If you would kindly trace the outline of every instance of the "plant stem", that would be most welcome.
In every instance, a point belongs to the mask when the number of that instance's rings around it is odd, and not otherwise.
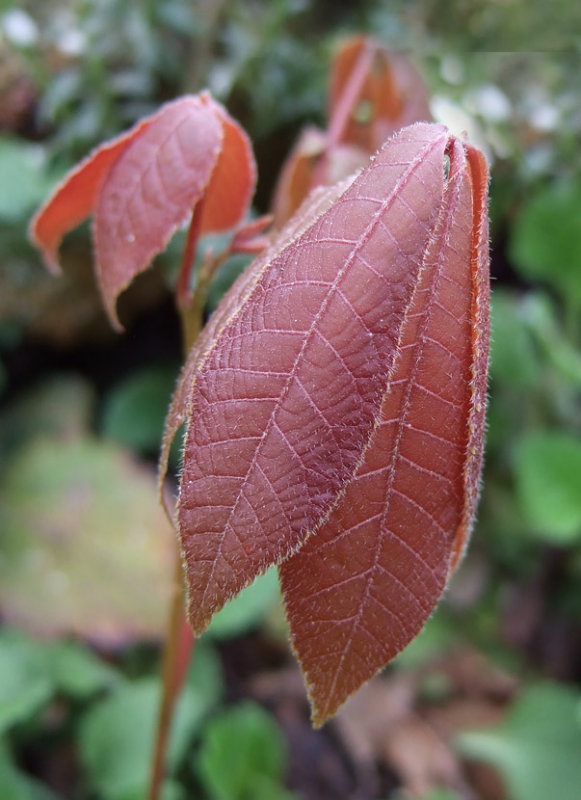
[[[376,47],[370,44],[366,44],[359,55],[342,93],[330,123],[327,135],[327,148],[332,147],[338,144],[353,111],[357,98],[360,93],[376,52]]]
[[[192,301],[191,276],[194,264],[194,257],[200,231],[204,200],[202,198],[194,208],[188,232],[182,260],[180,272],[176,289],[176,296],[178,308],[183,319],[184,314],[187,314]],[[183,341],[184,357],[186,357],[194,340],[190,341],[186,332],[183,336]]]
[[[158,720],[148,800],[158,800],[164,775],[167,749],[174,709],[186,676],[195,644],[195,640],[185,615],[184,604],[183,573],[180,557],[176,561],[175,582],[168,624],[168,635],[164,646],[163,665],[163,691]]]
[[[176,703],[185,680],[195,643],[194,637],[185,614],[184,577],[179,551],[176,557],[175,578],[163,655],[163,670],[162,695],[157,726],[148,796],[148,800],[159,800],[166,764],[166,757],[170,731]],[[196,290],[192,295],[190,287],[195,251],[199,235],[202,206],[201,201],[194,210],[188,233],[176,290],[177,307],[181,318],[183,350],[185,359],[203,327],[203,314],[212,272],[211,263],[205,260],[200,267]]]

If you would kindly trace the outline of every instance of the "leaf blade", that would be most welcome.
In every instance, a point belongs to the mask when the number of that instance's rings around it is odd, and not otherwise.
[[[58,249],[64,235],[82,222],[91,214],[99,189],[114,163],[130,143],[149,127],[151,118],[146,118],[129,131],[97,148],[68,173],[32,219],[29,230],[29,239],[40,251],[47,268],[54,273],[59,273]]]
[[[416,125],[392,139],[378,158],[348,187],[338,201],[267,265],[243,302],[218,335],[208,354],[190,377],[193,382],[186,405],[190,416],[179,508],[181,540],[188,572],[190,617],[197,634],[206,627],[212,613],[267,566],[287,558],[324,519],[351,476],[372,432],[384,388],[384,377],[391,368],[403,319],[439,208],[443,187],[443,157],[448,135],[442,126]],[[231,387],[244,370],[252,377],[240,380],[236,395]],[[270,308],[259,299],[271,296]],[[395,240],[392,229],[404,232]],[[227,405],[235,407],[235,413],[228,415]]]
[[[223,130],[213,102],[207,95],[184,97],[165,106],[153,117],[148,127],[138,138],[134,138],[112,167],[96,199],[94,218],[94,234],[98,279],[107,312],[114,326],[119,328],[115,307],[118,296],[138,274],[148,267],[154,256],[161,252],[177,228],[187,220],[206,190],[223,144]]]
[[[485,379],[478,361],[488,349],[479,332],[486,325],[480,310],[486,307],[484,244],[477,246],[486,232],[480,208],[481,174],[474,189],[462,146],[455,142],[451,147],[452,165],[438,230],[424,267],[402,334],[398,361],[384,397],[378,427],[353,480],[323,528],[279,568],[293,645],[302,667],[313,707],[313,723],[320,725],[363,683],[370,678],[419,633],[444,590],[449,573],[462,553],[474,513],[480,467]],[[473,220],[471,198],[476,189]]]

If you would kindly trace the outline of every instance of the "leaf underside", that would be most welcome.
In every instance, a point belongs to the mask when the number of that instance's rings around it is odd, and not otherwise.
[[[187,574],[189,615],[196,634],[205,629],[214,611],[273,563],[279,564],[293,643],[305,674],[316,724],[322,723],[356,689],[417,634],[435,606],[464,547],[475,508],[481,460],[487,354],[487,237],[485,215],[486,170],[479,156],[441,126],[420,124],[407,128],[390,140],[359,176],[337,189],[320,192],[299,211],[279,242],[253,264],[227,296],[185,366],[168,421],[166,443],[182,419],[188,419],[178,513],[181,543]],[[449,176],[445,177],[445,156],[450,160]]]

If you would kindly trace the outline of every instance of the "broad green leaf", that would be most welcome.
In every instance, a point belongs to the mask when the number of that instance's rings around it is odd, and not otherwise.
[[[542,293],[530,293],[523,304],[522,311],[524,320],[533,335],[546,355],[549,362],[568,380],[574,385],[581,386],[581,354],[565,336],[558,321],[557,313],[549,297]]]
[[[540,365],[529,330],[523,319],[521,305],[517,297],[503,290],[493,292],[491,300],[491,377],[500,381],[504,384],[525,387],[533,386],[539,375]]]
[[[199,714],[202,718],[207,711],[211,709],[221,701],[224,690],[224,678],[219,657],[213,647],[203,642],[197,642],[195,648],[194,655],[191,661],[187,677],[187,681],[193,690],[196,696],[204,701],[200,707]]]
[[[0,732],[17,723],[26,721],[45,705],[58,692],[79,699],[87,698],[99,691],[114,684],[118,679],[118,674],[83,645],[74,641],[40,642],[15,629],[4,629],[0,635]]]
[[[186,795],[185,789],[176,781],[172,779],[165,779],[162,783],[160,791],[160,800],[191,800]],[[141,784],[128,789],[124,789],[119,793],[116,791],[112,794],[104,796],[104,800],[144,800],[144,788]]]
[[[545,431],[528,434],[516,442],[514,450],[514,463],[517,497],[522,512],[536,536],[556,544],[566,545],[581,539],[581,438],[561,433]]]
[[[504,722],[493,730],[465,732],[457,739],[460,752],[468,758],[489,763],[497,768],[505,780],[511,800],[546,800],[551,797],[560,800],[579,800],[581,793],[581,694],[567,687],[551,684],[541,684],[524,690],[515,702]]]
[[[105,442],[88,437],[63,440],[50,438],[34,440],[19,450],[4,471],[0,485],[0,601],[6,618],[43,635],[73,633],[107,645],[117,645],[132,637],[157,636],[165,627],[167,602],[171,592],[174,556],[174,534],[156,498],[154,473],[150,467],[137,463],[131,455],[112,442]]]
[[[281,731],[273,717],[261,707],[248,701],[225,711],[211,720],[204,730],[202,744],[197,759],[198,774],[211,800],[253,800],[258,797],[275,800],[292,797],[281,786],[287,763],[286,744]]]
[[[121,686],[106,699],[93,707],[84,718],[80,732],[80,756],[90,781],[106,800],[145,797],[160,701],[160,683],[150,679],[143,679],[132,683]],[[208,702],[201,685],[197,690],[188,684],[182,693],[173,719],[168,752],[168,770],[173,774],[185,756],[190,742],[208,708]]]
[[[254,582],[233,599],[214,616],[208,631],[214,638],[221,639],[240,635],[258,624],[272,607],[280,596],[280,591],[277,573],[275,569],[270,569],[267,573],[256,578]]]
[[[55,686],[60,691],[69,696],[80,699],[87,698],[117,682],[120,678],[118,673],[95,655],[89,648],[79,642],[71,641],[58,641],[51,644],[46,645],[48,659]]]
[[[113,388],[107,396],[102,414],[101,431],[104,435],[129,446],[135,450],[146,453],[158,453],[165,419],[176,380],[177,370],[164,366],[147,367],[132,374]]]
[[[51,699],[55,688],[46,651],[42,645],[16,631],[3,630],[0,635],[0,734],[16,724],[26,721],[35,714]]]
[[[581,305],[581,220],[581,185],[578,180],[571,178],[550,185],[540,190],[525,202],[513,226],[510,244],[510,255],[515,266],[525,279],[544,281],[559,291],[564,301],[573,304],[578,310]]]
[[[416,638],[394,659],[393,663],[398,669],[408,670],[420,667],[430,660],[448,651],[457,641],[457,632],[452,623],[448,620],[440,607]]]

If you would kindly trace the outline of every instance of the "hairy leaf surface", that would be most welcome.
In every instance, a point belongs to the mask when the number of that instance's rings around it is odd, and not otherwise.
[[[178,513],[179,528],[189,588],[189,613],[195,632],[200,633],[223,603],[271,564],[287,560],[313,535],[313,544],[332,521],[333,511],[358,473],[367,450],[378,455],[378,432],[398,438],[397,431],[417,428],[420,441],[408,447],[410,464],[398,457],[397,467],[409,470],[397,492],[438,470],[450,456],[443,443],[433,460],[416,468],[417,451],[425,447],[422,430],[438,441],[456,437],[453,419],[462,416],[462,447],[469,447],[468,426],[481,429],[479,419],[468,420],[470,404],[455,384],[459,372],[467,388],[471,383],[470,328],[454,322],[463,314],[449,311],[471,291],[468,279],[447,273],[446,258],[436,244],[460,233],[469,240],[462,247],[450,238],[454,261],[472,267],[472,188],[457,188],[467,170],[457,164],[456,152],[465,152],[444,127],[418,123],[392,138],[359,176],[297,214],[290,230],[235,285],[186,365],[168,424],[168,439],[181,418],[188,419]],[[454,509],[435,510],[401,500],[400,526],[407,510],[413,524],[428,524],[433,514],[439,527],[453,524],[441,578],[430,574],[429,592],[440,594],[447,573],[451,550],[466,496],[461,479],[452,478]],[[434,306],[435,330],[426,374],[412,351],[418,332],[427,326],[425,308]],[[386,411],[384,399],[389,386],[403,396],[408,420],[398,428],[399,402]],[[427,274],[431,262],[437,265],[450,296],[437,299]],[[406,399],[405,371],[417,371],[418,400]],[[454,181],[445,179],[445,158],[454,156]],[[362,495],[358,501],[362,506],[382,498]],[[409,553],[412,574],[420,558]],[[377,533],[364,546],[378,548]],[[447,486],[447,478],[434,478],[436,487]],[[452,226],[452,218],[462,204],[460,220]],[[380,425],[384,412],[393,424]],[[456,348],[455,335],[467,340]],[[460,455],[457,470],[467,469]]]
[[[33,219],[30,238],[41,250],[49,269],[58,270],[57,251],[63,236],[92,213],[98,279],[106,309],[114,326],[119,327],[115,306],[118,296],[166,245],[175,230],[189,218],[197,207],[200,215],[199,233],[225,230],[234,226],[246,213],[255,183],[255,168],[250,144],[243,131],[208,93],[195,96],[187,96],[170,103],[123,135],[100,147],[69,174]]]
[[[279,567],[294,647],[302,666],[313,705],[313,722],[321,725],[345,699],[415,637],[435,607],[464,548],[475,510],[482,451],[488,338],[487,230],[484,204],[486,187],[485,164],[475,153],[454,139],[447,147],[451,167],[434,236],[427,251],[401,334],[395,366],[387,382],[377,425],[363,459],[347,489],[324,526],[298,552]]]

